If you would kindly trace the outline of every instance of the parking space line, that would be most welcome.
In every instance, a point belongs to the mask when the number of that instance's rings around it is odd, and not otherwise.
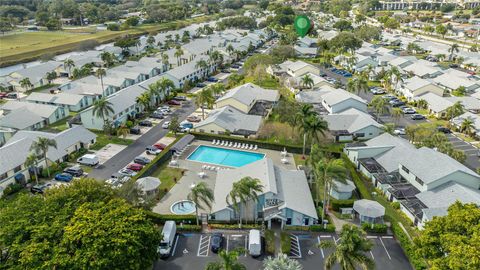
[[[374,261],[374,257],[372,251],[370,251],[371,256]]]
[[[391,261],[391,257],[382,240],[382,238],[380,238],[380,243],[381,241],[382,245],[384,248],[387,254],[387,255]]]
[[[172,258],[175,254],[176,249],[178,241],[179,235],[177,235],[175,239],[175,243],[173,248],[172,255],[171,254]]]
[[[382,238],[387,239],[393,239],[393,236],[382,236]]]
[[[371,236],[367,235],[367,239],[375,239],[378,237],[376,236]]]
[[[227,235],[226,251],[229,252],[229,235]]]
[[[324,256],[324,252],[322,247],[320,246],[321,242],[320,237],[317,236],[318,244],[319,248],[321,251],[322,258],[326,258]]]
[[[333,236],[330,235],[320,235],[320,238],[329,238]]]
[[[244,255],[246,258],[247,254],[247,250],[248,251],[247,247],[248,243],[248,235],[245,235],[245,250]]]
[[[199,244],[197,254],[197,256],[202,257],[207,257],[209,253],[209,249],[211,237],[210,235],[203,235],[200,237]]]

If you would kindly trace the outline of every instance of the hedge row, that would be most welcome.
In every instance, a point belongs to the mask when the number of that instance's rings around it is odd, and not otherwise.
[[[186,225],[191,224],[196,224],[196,220],[195,215],[167,215],[155,213],[150,211],[146,211],[147,216],[153,223],[158,224],[163,224],[167,221],[172,220],[176,222],[177,224],[182,223]]]
[[[350,161],[346,155],[342,154],[342,157],[344,161],[344,163],[348,169],[350,173],[351,178],[358,190],[362,199],[372,199],[372,196],[368,190],[363,180],[359,174],[361,174],[356,171],[354,164]]]
[[[391,228],[395,237],[399,242],[402,248],[405,252],[410,262],[414,268],[414,269],[419,270],[427,269],[427,265],[424,259],[419,255],[415,252],[415,247],[414,243],[410,240],[401,227],[396,223],[392,223],[392,224]]]
[[[316,224],[318,225],[302,226],[285,226],[284,229],[290,231],[302,231],[321,232],[335,232],[336,227],[332,224],[327,224],[326,228],[324,228],[324,226],[320,224]]]
[[[291,250],[291,243],[290,234],[285,232],[286,231],[282,231],[280,236],[281,240],[281,252],[285,254],[289,254]]]
[[[202,230],[202,226],[200,225],[190,225],[186,224],[188,225],[177,226],[177,231],[187,231],[200,232]]]
[[[362,225],[362,229],[367,232],[376,233],[386,233],[388,228],[389,227],[385,224],[373,224],[373,229],[371,223],[363,223]]]
[[[330,202],[331,202],[331,206],[333,210],[338,211],[341,209],[339,208],[349,208],[353,207],[354,201],[353,199],[345,200],[341,200],[331,199]]]
[[[212,229],[230,230],[247,229],[261,229],[261,225],[255,224],[242,224],[241,228],[240,229],[238,224],[209,224],[209,227]]]
[[[274,232],[271,230],[266,230],[264,236],[265,234],[265,238],[266,252],[271,255],[275,254],[275,239]]]

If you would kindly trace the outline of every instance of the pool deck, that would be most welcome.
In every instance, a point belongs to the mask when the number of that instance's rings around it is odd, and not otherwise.
[[[190,185],[195,184],[204,181],[212,190],[214,190],[217,171],[212,171],[202,170],[202,165],[206,164],[185,159],[200,145],[205,145],[212,146],[210,142],[195,140],[187,150],[178,159],[178,167],[186,170],[183,177],[176,184],[160,201],[153,209],[153,212],[164,214],[171,214],[170,209],[172,204],[178,201],[187,199],[187,197],[190,191]],[[297,169],[296,168],[292,154],[289,153],[287,157],[288,163],[284,165],[281,161],[281,153],[277,151],[259,148],[257,151],[252,150],[238,149],[236,150],[248,151],[265,154],[267,157],[271,158],[275,165],[291,170]],[[198,173],[203,171],[207,174],[202,180],[198,175]],[[209,213],[209,209],[199,209],[199,214],[204,213]],[[236,149],[220,146],[215,146],[217,147],[229,149]]]

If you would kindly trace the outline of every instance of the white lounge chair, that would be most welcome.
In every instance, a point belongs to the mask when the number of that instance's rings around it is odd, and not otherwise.
[[[220,169],[220,167],[216,167],[216,171],[219,171]]]
[[[243,144],[243,145],[242,149],[246,149],[247,148],[247,144]]]
[[[220,146],[223,146],[224,145],[224,141],[221,141]]]
[[[215,145],[216,141],[215,139],[214,139],[211,144],[214,145]]]
[[[232,147],[235,148],[237,147],[237,143],[235,142]]]
[[[233,146],[233,142],[230,142],[228,146],[231,147]]]
[[[240,148],[241,147],[241,143],[238,143],[236,147],[236,148]]]
[[[281,161],[283,164],[288,164],[288,160],[286,158],[282,158]]]
[[[254,146],[251,144],[250,143],[249,150],[253,150]]]
[[[257,150],[258,149],[258,145],[255,145],[254,148],[254,150]]]
[[[210,170],[212,171],[216,171],[216,167],[215,166],[211,166]]]
[[[205,172],[202,172],[198,173],[198,176],[203,179],[206,175]]]

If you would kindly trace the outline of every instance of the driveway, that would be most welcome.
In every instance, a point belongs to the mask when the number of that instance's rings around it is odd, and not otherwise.
[[[135,157],[141,155],[144,151],[146,147],[152,145],[162,138],[168,133],[169,129],[163,129],[160,124],[158,124],[150,129],[150,130],[140,137],[134,142],[104,163],[97,168],[93,169],[89,176],[98,179],[107,179],[131,162]],[[184,102],[183,103],[182,107],[178,109],[171,115],[161,122],[169,120],[174,115],[178,116],[180,122],[186,119],[186,117],[196,110],[192,100]]]

